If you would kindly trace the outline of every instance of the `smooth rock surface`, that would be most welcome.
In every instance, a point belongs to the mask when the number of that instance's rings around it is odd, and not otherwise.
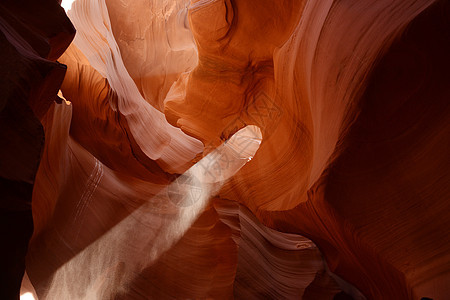
[[[449,187],[450,177],[450,88],[450,3],[446,0],[279,0],[135,0],[76,0],[67,14],[77,31],[73,44],[74,29],[56,0],[39,3],[4,1],[0,4],[1,81],[0,116],[0,192],[2,196],[0,225],[6,246],[0,256],[7,272],[0,279],[6,299],[17,297],[28,247],[23,289],[42,299],[359,299],[446,299],[450,293]]]

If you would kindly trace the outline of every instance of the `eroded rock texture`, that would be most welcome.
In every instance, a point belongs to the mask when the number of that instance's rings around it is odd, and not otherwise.
[[[0,153],[0,192],[1,196],[0,211],[0,232],[2,243],[0,254],[0,299],[18,299],[20,285],[25,269],[25,257],[29,239],[33,231],[31,207],[32,192],[44,142],[44,131],[40,122],[47,110],[57,98],[57,93],[63,80],[66,67],[55,61],[67,47],[73,38],[75,30],[63,10],[56,1],[44,1],[37,3],[30,1],[1,1],[0,6],[0,113],[0,138],[1,142]],[[41,18],[45,15],[46,19]]]
[[[56,1],[22,8],[10,2],[1,3],[2,57],[2,87],[1,134],[8,147],[2,147],[0,175],[5,215],[1,222],[10,222],[15,213],[23,215],[23,232],[10,234],[12,247],[20,247],[21,257],[6,262],[20,262],[11,291],[17,290],[23,271],[23,258],[31,232],[30,201],[32,188],[34,232],[27,258],[28,281],[22,287],[41,299],[262,299],[445,299],[450,294],[449,183],[450,15],[450,3],[445,0],[342,0],[279,0],[152,0],[148,1],[76,0],[67,14],[77,31],[72,45],[73,28]],[[41,10],[50,16],[44,20],[38,17]],[[62,100],[53,102],[59,89]]]

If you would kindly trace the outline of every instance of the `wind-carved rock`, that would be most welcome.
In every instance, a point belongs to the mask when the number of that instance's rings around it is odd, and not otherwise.
[[[306,116],[301,122],[297,112],[291,109],[290,104],[280,96],[275,83],[274,62],[274,52],[286,42],[300,19],[304,3],[300,1],[284,1],[280,4],[269,1],[263,1],[256,4],[243,1],[197,1],[190,4],[189,11],[189,21],[198,48],[199,62],[195,70],[184,74],[172,87],[165,101],[165,116],[170,123],[181,128],[184,132],[201,140],[207,148],[213,149],[237,130],[247,125],[256,125],[260,127],[264,137],[261,152],[250,166],[245,167],[232,181],[221,195],[228,198],[237,198],[250,207],[268,207],[277,208],[294,206],[298,201],[286,200],[292,194],[302,195],[306,192],[308,172],[295,172],[299,178],[298,183],[291,186],[284,185],[273,178],[284,178],[294,176],[283,171],[281,157],[290,156],[294,157],[294,165],[301,169],[307,170],[310,163],[309,149],[310,140],[307,125],[307,109],[302,114]],[[245,181],[254,188],[256,193],[252,195],[238,183]],[[297,149],[300,143],[305,152],[289,153],[292,149]],[[291,133],[286,137],[288,131],[299,138],[293,142]],[[261,196],[273,193],[269,198]],[[275,170],[282,171],[275,176]]]
[[[69,14],[80,34],[60,60],[69,67],[61,91],[69,102],[38,107],[47,137],[33,195],[33,216],[37,225],[28,260],[29,275],[40,296],[67,298],[219,298],[244,297],[329,299],[343,290],[357,299],[419,299],[423,297],[439,299],[449,294],[449,227],[449,105],[449,1],[425,0],[260,1],[114,0],[77,0]]]

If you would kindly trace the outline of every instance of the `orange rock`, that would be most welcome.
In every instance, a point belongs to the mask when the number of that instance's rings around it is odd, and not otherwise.
[[[103,1],[77,0],[68,14],[78,31],[73,43],[59,60],[69,68],[61,88],[68,103],[44,103],[48,91],[55,92],[60,83],[54,80],[38,89],[35,103],[30,105],[45,127],[45,146],[32,197],[36,229],[27,262],[30,280],[41,298],[109,299],[182,298],[282,298],[327,299],[351,297],[355,299],[444,299],[450,292],[449,241],[449,96],[450,6],[446,0],[290,1],[201,0]],[[16,176],[30,175],[34,160],[21,159]],[[64,46],[64,29],[61,37],[49,39]],[[57,46],[48,57],[59,56],[62,52]]]

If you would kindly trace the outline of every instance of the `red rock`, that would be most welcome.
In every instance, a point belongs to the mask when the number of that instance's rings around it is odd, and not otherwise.
[[[3,126],[0,134],[10,147],[0,147],[2,193],[29,222],[29,199],[33,182],[33,216],[36,228],[27,259],[27,274],[41,299],[251,298],[286,299],[445,299],[450,292],[449,244],[449,101],[450,6],[446,0],[310,1],[179,0],[167,1],[97,1],[77,0],[68,14],[78,31],[73,44],[63,53],[72,38],[72,27],[55,1],[23,9],[13,2],[2,5],[0,24],[5,37],[2,57],[5,101],[0,102]],[[24,254],[30,225],[11,237]],[[56,13],[45,22],[33,12],[44,8]],[[55,94],[60,87],[66,101],[54,104]],[[45,130],[41,165],[35,179]],[[20,39],[25,39],[29,45],[22,49]],[[10,101],[19,94],[21,101]]]

